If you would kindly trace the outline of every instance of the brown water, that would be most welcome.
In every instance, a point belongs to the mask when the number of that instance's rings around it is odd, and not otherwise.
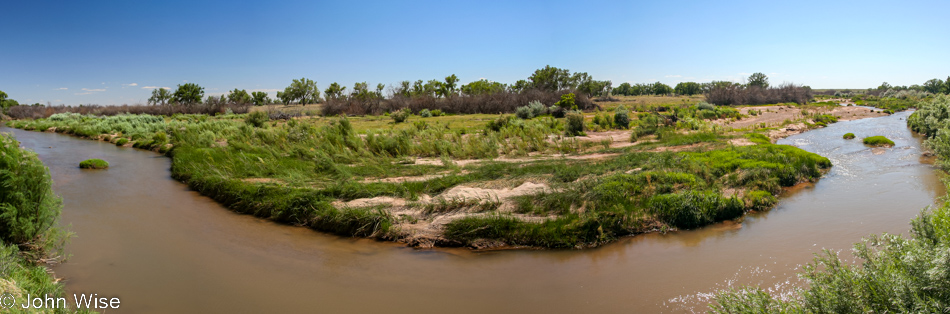
[[[626,313],[702,311],[707,293],[722,287],[753,283],[786,287],[795,270],[823,248],[846,249],[869,233],[906,233],[910,219],[944,192],[932,166],[920,163],[920,140],[905,128],[906,112],[887,117],[846,122],[781,140],[831,158],[835,167],[817,183],[787,194],[773,211],[748,216],[740,223],[726,223],[692,231],[637,236],[597,249],[578,251],[538,251],[528,250],[475,253],[462,249],[417,250],[390,243],[337,237],[233,213],[169,178],[170,160],[153,153],[54,134],[2,129],[15,134],[25,147],[35,150],[51,170],[56,190],[65,200],[62,221],[77,235],[66,248],[74,257],[53,269],[64,279],[68,293],[93,293],[122,299],[120,313],[260,313],[264,312],[319,313],[384,312],[388,313],[493,312],[555,313],[593,312]],[[876,156],[858,140],[870,135],[886,135],[898,144]],[[113,165],[107,171],[86,171],[76,168],[80,160],[102,157]],[[859,139],[847,141],[840,138],[846,132],[854,132]]]

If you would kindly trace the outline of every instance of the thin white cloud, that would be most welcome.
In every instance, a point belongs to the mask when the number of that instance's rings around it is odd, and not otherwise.
[[[155,89],[160,88],[168,90],[172,89],[170,87],[166,87],[152,86],[143,86],[142,89]]]
[[[56,90],[68,90],[68,88],[64,87],[60,87],[62,88],[53,89]]]
[[[86,95],[93,94],[93,92],[84,92],[80,93],[75,93],[75,95]]]
[[[284,91],[281,89],[252,89],[247,91],[250,93],[251,92],[262,92],[269,93],[273,92]]]
[[[82,88],[83,91],[90,92],[102,92],[107,90],[105,89],[94,89]]]
[[[136,83],[132,83],[128,84],[121,84],[124,86],[138,86],[138,84]]]

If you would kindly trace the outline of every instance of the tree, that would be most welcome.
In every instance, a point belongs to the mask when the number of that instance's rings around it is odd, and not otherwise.
[[[282,104],[286,106],[290,104],[293,99],[291,94],[287,92],[286,88],[284,92],[277,91],[277,97],[281,102]]]
[[[620,84],[617,88],[613,89],[612,93],[615,95],[632,95],[632,86],[629,82],[625,82]]]
[[[457,84],[459,80],[455,74],[445,77],[444,82],[440,87],[440,93],[445,97],[457,95]]]
[[[673,93],[673,89],[669,86],[660,82],[655,82],[652,86],[652,90],[654,95],[668,95]]]
[[[345,91],[346,87],[334,82],[328,88],[324,90],[324,94],[327,100],[337,100],[345,98]]]
[[[508,90],[514,93],[521,93],[528,90],[529,89],[531,85],[530,84],[527,80],[519,80],[514,83],[515,84],[508,86]]]
[[[20,104],[16,101],[12,99],[8,99],[8,95],[0,90],[0,113],[7,113],[9,108],[15,106],[19,105]]]
[[[674,89],[675,93],[679,95],[687,95],[689,96],[701,93],[702,88],[699,83],[693,82],[682,82],[678,83]]]
[[[266,92],[258,91],[256,92],[252,92],[251,94],[252,98],[252,102],[253,102],[255,106],[263,106],[271,102],[271,98],[270,100]]]
[[[204,88],[194,83],[187,83],[183,85],[179,84],[176,90],[173,94],[172,98],[177,104],[182,105],[198,104],[202,103],[202,99],[204,96]]]
[[[492,94],[505,91],[506,88],[504,84],[498,82],[494,82],[483,79],[482,80],[474,81],[464,85],[462,85],[461,90],[463,94],[471,96],[488,94]]]
[[[173,97],[170,91],[164,88],[157,88],[152,90],[151,96],[148,100],[148,103],[155,105],[167,105],[168,101]]]
[[[924,91],[934,94],[940,93],[943,85],[945,85],[943,81],[935,78],[935,79],[928,80],[928,81],[924,83],[923,87]]]
[[[236,88],[230,92],[227,97],[229,102],[236,104],[248,104],[252,102],[251,96],[244,90],[239,90]]]
[[[561,69],[548,65],[544,68],[536,70],[529,78],[530,83],[530,87],[533,88],[548,91],[559,91],[568,88],[572,79],[570,75],[570,71],[567,69]]]
[[[319,91],[316,82],[306,78],[302,78],[298,80],[294,79],[290,86],[285,89],[283,94],[292,101],[296,101],[301,105],[305,105],[309,103],[315,103],[319,102]]]
[[[892,84],[891,86],[888,82],[884,82],[876,89],[879,91],[886,91],[890,89],[892,89]]]
[[[768,88],[769,86],[768,77],[764,74],[760,72],[756,72],[749,76],[748,80],[747,85],[751,87],[755,87]]]
[[[947,79],[942,86],[942,92],[945,94],[950,94],[950,77],[949,75]]]

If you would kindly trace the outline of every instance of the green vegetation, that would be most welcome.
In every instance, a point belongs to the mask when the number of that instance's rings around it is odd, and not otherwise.
[[[946,201],[931,213],[924,212],[911,222],[911,233],[909,239],[899,235],[886,234],[869,237],[854,246],[854,256],[861,260],[856,265],[842,260],[837,253],[827,250],[804,267],[799,276],[807,281],[807,287],[795,289],[792,295],[772,296],[766,290],[756,287],[747,287],[718,293],[711,308],[713,313],[943,313],[950,307],[950,265],[947,261],[947,253],[950,249],[950,202]]]
[[[691,228],[738,217],[749,210],[768,210],[783,187],[818,179],[829,160],[790,146],[774,145],[763,134],[749,134],[752,146],[734,146],[728,142],[739,135],[709,120],[742,118],[736,109],[699,102],[694,98],[637,96],[634,107],[646,110],[634,113],[625,105],[587,114],[533,101],[512,115],[446,115],[430,108],[428,116],[405,123],[394,123],[400,114],[410,115],[408,108],[385,116],[288,118],[258,110],[251,114],[149,116],[145,115],[94,116],[63,113],[44,119],[11,121],[10,126],[31,130],[49,130],[96,139],[133,142],[133,146],[165,152],[172,158],[172,176],[236,211],[337,234],[419,242],[407,234],[411,224],[453,216],[433,233],[439,237],[412,244],[482,246],[487,243],[567,248],[596,246],[630,234],[679,228]],[[581,132],[622,129],[626,126],[638,145],[614,147],[627,139],[586,139]],[[510,196],[460,197],[452,191],[470,189],[520,191]],[[366,201],[378,197],[399,198],[405,207]],[[570,117],[557,118],[558,111]],[[562,98],[569,103],[570,92]]]
[[[25,300],[27,294],[34,295],[64,296],[63,285],[40,264],[43,261],[62,261],[62,249],[67,236],[64,232],[55,227],[61,208],[61,199],[53,193],[48,170],[33,153],[19,148],[19,143],[7,134],[0,134],[0,187],[0,237],[0,293],[9,293],[17,300]],[[73,311],[67,309],[57,309],[52,313],[68,313]],[[21,309],[13,308],[12,313],[28,312]]]
[[[109,163],[103,160],[99,159],[89,159],[81,162],[80,161],[79,167],[82,169],[105,169],[109,167]]]
[[[863,142],[865,145],[869,145],[879,147],[890,147],[896,145],[893,141],[883,136],[874,136],[870,137],[864,138]]]
[[[843,135],[843,139],[854,139],[856,137],[854,133],[847,133]]]

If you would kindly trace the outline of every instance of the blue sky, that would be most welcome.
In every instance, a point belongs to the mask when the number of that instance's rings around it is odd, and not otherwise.
[[[334,81],[351,88],[354,82],[394,84],[402,80],[439,79],[454,73],[465,83],[483,78],[507,83],[526,78],[536,69],[549,65],[590,73],[595,79],[637,83],[660,81],[672,85],[681,81],[740,80],[754,72],[768,73],[771,83],[792,82],[819,88],[869,88],[886,81],[894,85],[911,85],[950,75],[950,38],[947,34],[946,12],[950,12],[950,2],[830,1],[396,1],[216,1],[17,1],[5,3],[0,30],[0,89],[22,103],[85,104],[145,104],[153,87],[171,87],[190,81],[205,87],[207,94],[216,95],[235,88],[273,92],[284,89],[294,78],[306,77],[315,80],[322,90]]]

